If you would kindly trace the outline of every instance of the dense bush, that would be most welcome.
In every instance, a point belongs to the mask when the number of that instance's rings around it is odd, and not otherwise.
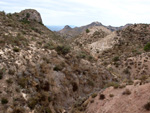
[[[95,93],[94,93],[90,96],[93,98],[94,98],[98,95]]]
[[[54,49],[54,44],[53,43],[49,41],[50,42],[47,42],[44,46],[45,49]]]
[[[70,51],[70,47],[65,45],[60,45],[56,47],[56,50],[58,54],[62,54],[65,55],[69,53]]]
[[[26,18],[23,19],[19,22],[22,22],[24,24],[30,24],[30,20],[29,22]]]
[[[105,95],[104,94],[100,94],[99,99],[101,100],[105,99]]]
[[[19,78],[18,83],[22,88],[25,88],[27,84],[28,80],[28,78],[22,77],[23,78]]]
[[[61,71],[62,69],[62,67],[58,65],[57,65],[52,69],[55,71]]]
[[[30,19],[30,14],[28,12],[26,15],[27,20],[29,17]]]
[[[109,94],[110,97],[114,97],[114,95],[113,94]]]
[[[117,56],[116,55],[113,59],[114,62],[119,61],[119,57]]]
[[[78,90],[78,86],[76,82],[73,82],[72,85],[73,89],[72,87],[73,91],[74,92]]]
[[[150,102],[149,102],[145,104],[144,107],[147,111],[150,111]]]
[[[10,78],[5,81],[9,84],[12,84],[13,82],[11,78]]]
[[[9,101],[5,98],[2,98],[1,101],[2,104],[7,104],[8,102]]]
[[[13,49],[14,52],[19,52],[21,50],[19,48],[15,47]]]
[[[0,70],[0,79],[4,78],[3,77],[3,72],[4,71]]]
[[[86,29],[86,33],[89,33],[91,31],[88,29]]]
[[[150,51],[150,43],[147,43],[144,47],[144,49],[146,52]]]
[[[123,70],[123,73],[128,74],[130,74],[130,72],[128,68],[127,68]]]
[[[28,106],[30,109],[34,109],[34,108],[38,102],[39,101],[35,98],[30,98],[28,101]]]

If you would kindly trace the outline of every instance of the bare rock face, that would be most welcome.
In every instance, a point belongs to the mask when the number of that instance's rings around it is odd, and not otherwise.
[[[87,110],[83,113],[149,113],[149,97],[150,89],[149,91],[150,83],[148,83],[143,85],[139,85],[133,86],[135,85],[129,85],[125,87],[127,88],[114,89],[113,87],[107,88],[104,92],[103,90],[103,94],[98,94],[98,96],[93,99],[94,98],[89,98],[89,103],[92,99],[94,101],[88,105]],[[104,98],[103,99],[101,95],[103,95]]]
[[[42,19],[40,13],[33,9],[27,9],[22,11],[21,10],[19,20],[25,20],[32,21],[36,21],[42,23]]]

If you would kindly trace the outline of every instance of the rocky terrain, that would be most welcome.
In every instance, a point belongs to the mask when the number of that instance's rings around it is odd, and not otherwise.
[[[71,28],[71,27],[67,25],[61,30],[57,32],[59,34],[63,37],[68,38],[72,38],[77,37],[81,34],[87,30],[91,29],[93,27],[97,27],[95,26],[100,27],[105,27],[106,30],[106,28],[111,31],[116,31],[121,30],[133,24],[127,24],[124,26],[116,27],[110,26],[106,26],[99,22],[92,22],[91,24],[79,27]]]
[[[136,81],[134,85],[128,85],[127,87],[123,88],[115,89],[112,87],[108,88],[104,91],[97,94],[98,95],[94,97],[90,97],[87,101],[89,101],[88,109],[84,112],[87,113],[149,113],[149,108],[147,108],[149,105],[149,95],[150,91],[149,89],[150,85],[149,83],[147,84],[141,85],[137,82]],[[137,83],[139,84],[136,84]]]
[[[94,58],[87,53],[83,59],[83,54],[84,50],[74,51],[74,49],[66,44],[67,42],[62,38],[47,29],[42,23],[42,21],[38,21],[42,17],[34,10],[26,10],[19,13],[11,14],[7,14],[7,15],[3,12],[0,13],[0,18],[1,24],[0,29],[0,43],[1,47],[0,52],[1,61],[0,65],[0,91],[1,91],[0,95],[1,99],[0,112],[14,113],[23,112],[27,113],[31,112],[38,113],[60,113],[66,110],[70,110],[74,102],[87,96],[87,95],[100,90],[105,84],[104,80],[112,81],[113,78],[109,72],[102,66],[96,63]],[[26,15],[31,14],[30,11],[33,12],[32,19]],[[23,14],[23,18],[19,16]],[[35,19],[33,18],[35,14]]]
[[[51,31],[43,25],[41,16],[36,10],[30,9],[21,11],[20,13],[9,14],[5,14],[5,12],[0,12],[0,113],[135,113],[148,113],[150,109],[149,91],[150,69],[150,43],[150,25],[144,24],[139,24],[131,25],[121,30],[113,31],[104,26],[100,23],[96,22],[91,24],[88,26],[84,26],[80,28],[74,28],[76,32],[75,32],[68,26],[65,27],[66,31],[64,30],[65,35],[72,38],[67,39]],[[78,35],[67,35],[68,30]]]

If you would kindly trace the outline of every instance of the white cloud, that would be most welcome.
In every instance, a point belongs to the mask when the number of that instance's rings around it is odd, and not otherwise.
[[[150,1],[148,0],[56,0],[27,0],[22,1],[18,0],[1,0],[0,3],[1,7],[0,8],[1,11],[4,10],[7,12],[14,12],[18,11],[18,12],[24,9],[31,8],[36,9],[41,13],[44,23],[48,25],[63,25],[67,24],[76,25],[84,25],[89,23],[93,21],[99,21],[106,25],[113,25],[117,26],[126,24],[127,23],[149,23],[150,17],[149,13],[150,11]]]

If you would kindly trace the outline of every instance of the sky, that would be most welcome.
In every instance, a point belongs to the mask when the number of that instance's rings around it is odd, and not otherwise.
[[[9,13],[20,12],[21,10],[28,9],[36,9],[41,14],[43,22],[46,25],[71,25],[80,26],[90,24],[91,22],[98,21],[105,25],[119,26],[124,25],[128,23],[150,23],[150,0],[0,0],[0,11],[6,11],[4,12]]]

